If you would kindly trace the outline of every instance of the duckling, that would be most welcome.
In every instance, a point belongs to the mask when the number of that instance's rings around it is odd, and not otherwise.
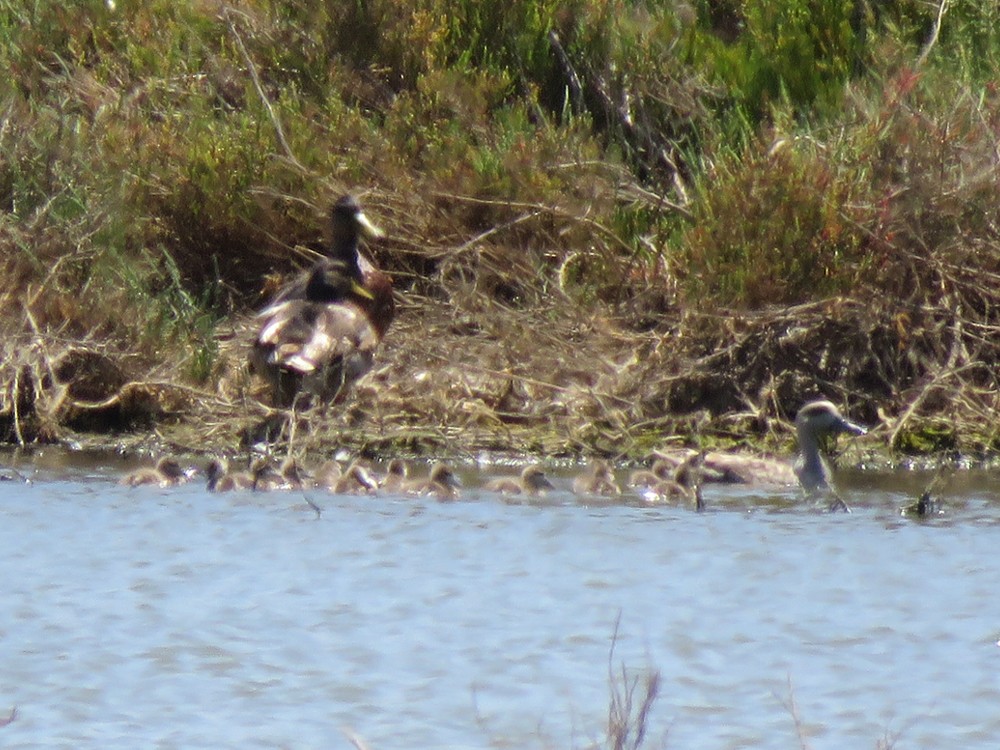
[[[698,510],[703,510],[704,502],[701,490],[701,475],[700,470],[706,453],[701,452],[689,455],[675,467],[669,476],[640,488],[640,493],[647,501],[654,502],[681,500],[693,502]]]
[[[313,482],[316,487],[326,489],[332,490],[333,488],[343,475],[343,469],[339,462],[335,459],[329,459],[319,466],[314,473]]]
[[[402,483],[401,491],[408,494],[431,496],[443,501],[457,499],[462,485],[460,480],[451,467],[444,463],[438,462],[432,466],[427,478],[407,481]]]
[[[188,474],[181,466],[177,459],[172,457],[161,457],[154,467],[141,468],[131,473],[122,479],[120,483],[127,486],[154,485],[161,487],[170,487],[184,483],[188,478]]]
[[[252,490],[260,492],[265,492],[284,488],[285,480],[275,468],[270,460],[266,458],[262,458],[255,461],[251,466],[252,484]]]
[[[245,490],[253,488],[253,477],[245,473],[230,473],[227,463],[224,459],[212,459],[206,467],[206,474],[208,478],[207,489],[211,492],[224,492],[236,490]]]
[[[409,477],[409,465],[404,459],[393,459],[388,463],[386,474],[379,482],[379,487],[382,491],[390,493],[400,491],[402,487]]]
[[[507,494],[522,494],[530,496],[536,496],[543,493],[547,489],[554,489],[554,486],[548,478],[543,468],[537,465],[532,465],[524,468],[519,477],[501,477],[488,482],[485,486],[485,490]]]
[[[307,283],[304,299],[288,299],[269,305],[257,315],[263,322],[251,354],[251,367],[269,380],[276,401],[284,406],[292,405],[300,391],[314,395],[327,402],[335,401],[344,394],[346,388],[370,369],[380,337],[358,301],[372,296],[349,273],[345,264],[340,260],[323,259],[314,266]]]
[[[687,501],[695,499],[693,492],[690,488],[686,487],[672,479],[663,479],[652,484],[641,487],[639,493],[646,501],[651,503],[664,502],[679,500]]]
[[[655,459],[649,469],[639,469],[631,472],[628,481],[628,486],[636,488],[650,487],[664,480],[671,479],[681,460],[673,461],[664,456]]]
[[[621,490],[616,480],[613,472],[608,462],[602,459],[596,459],[586,472],[576,477],[573,482],[573,491],[577,494],[590,495],[621,496]]]
[[[350,465],[341,477],[334,485],[332,491],[337,494],[374,494],[378,488],[378,484],[367,468],[356,462]]]

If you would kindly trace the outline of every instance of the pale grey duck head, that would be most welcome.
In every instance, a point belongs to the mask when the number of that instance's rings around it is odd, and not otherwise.
[[[803,405],[797,414],[795,420],[800,454],[794,465],[794,471],[804,491],[829,490],[831,477],[829,469],[824,462],[819,452],[819,437],[826,435],[844,433],[863,435],[867,433],[867,429],[846,419],[832,402],[825,400],[816,400]]]

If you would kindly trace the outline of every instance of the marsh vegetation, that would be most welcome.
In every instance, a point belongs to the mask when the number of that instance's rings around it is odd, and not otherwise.
[[[374,370],[344,403],[295,424],[296,438],[309,448],[340,444],[383,453],[477,450],[638,455],[672,435],[697,442],[790,444],[789,418],[806,399],[823,395],[844,406],[895,451],[985,453],[995,449],[1000,271],[1000,90],[1000,11],[994,3],[824,1],[430,0],[330,3],[307,0],[204,0],[194,3],[74,0],[64,3],[4,2],[0,28],[0,251],[3,346],[0,431],[7,442],[149,437],[192,447],[235,448],[246,429],[272,414],[245,367],[253,316],[281,279],[309,263],[322,236],[325,211],[336,196],[352,191],[389,235],[366,250],[395,280],[399,311]]]

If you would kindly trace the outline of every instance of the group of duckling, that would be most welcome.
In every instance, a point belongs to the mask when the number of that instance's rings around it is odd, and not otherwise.
[[[830,469],[819,454],[818,437],[828,433],[864,434],[866,429],[845,419],[831,402],[818,401],[805,405],[795,418],[800,450],[794,462],[722,452],[685,450],[653,453],[648,467],[630,471],[623,489],[610,462],[597,458],[568,485],[576,496],[614,498],[630,494],[652,503],[668,502],[691,505],[701,511],[704,507],[702,487],[709,484],[742,484],[761,489],[799,487],[806,497],[828,501],[829,511],[851,511],[832,485]],[[424,476],[413,476],[410,463],[401,459],[390,460],[381,475],[360,460],[345,464],[331,459],[308,472],[291,456],[276,466],[272,460],[258,458],[247,471],[231,471],[224,459],[211,459],[203,471],[210,492],[296,490],[314,490],[353,495],[420,496],[446,501],[460,499],[463,486],[455,471],[447,462],[434,462]],[[493,477],[481,485],[481,491],[531,499],[557,489],[542,466],[534,463],[523,468],[517,475]],[[200,470],[184,468],[175,457],[163,457],[153,467],[143,467],[120,480],[122,485],[172,487],[191,481]],[[930,493],[941,479],[941,472],[916,502],[899,508],[902,514],[924,518],[942,513],[942,503]]]
[[[212,458],[203,470],[184,468],[175,457],[163,457],[153,466],[139,469],[122,478],[121,484],[128,486],[174,487],[191,481],[201,472],[207,479],[206,489],[211,492],[298,490],[317,490],[350,495],[397,495],[429,497],[444,501],[459,499],[463,486],[457,474],[447,462],[435,462],[424,476],[414,476],[409,462],[398,458],[389,461],[383,473],[378,473],[363,462],[357,461],[345,465],[334,459],[328,460],[311,471],[305,470],[295,458],[287,458],[278,465],[268,459],[257,459],[247,471],[230,471],[226,459]],[[629,475],[627,487],[649,500],[687,499],[700,501],[694,461],[689,459],[676,465],[666,458],[657,458],[650,469],[635,470]],[[557,488],[541,465],[533,464],[525,467],[517,474],[494,477],[482,484],[482,491],[504,495],[537,497]],[[576,495],[620,497],[623,493],[609,462],[599,458],[571,482]],[[694,454],[700,462],[700,454]]]

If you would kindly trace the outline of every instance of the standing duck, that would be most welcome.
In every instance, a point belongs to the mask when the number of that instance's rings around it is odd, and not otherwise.
[[[327,402],[336,400],[346,388],[371,367],[378,336],[361,303],[372,297],[349,272],[342,260],[323,259],[314,266],[307,281],[304,298],[288,298],[271,304],[257,315],[263,321],[251,355],[251,363],[255,371],[262,373],[270,380],[277,401],[284,406],[290,406],[300,392],[312,394]]]
[[[374,352],[394,317],[395,305],[392,293],[392,280],[357,251],[360,237],[381,237],[381,231],[370,222],[353,196],[345,195],[334,204],[330,216],[331,238],[326,254],[311,269],[280,289],[268,306],[257,315],[264,321],[250,357],[251,368],[269,379],[277,406],[291,406],[300,390],[311,392],[323,401],[335,401],[345,393],[345,389],[369,370],[374,360]],[[296,344],[311,340],[313,351],[321,355],[297,358]]]
[[[367,293],[361,304],[380,341],[393,320],[395,312],[391,277],[375,267],[370,260],[359,253],[359,241],[362,236],[374,240],[383,236],[383,232],[366,217],[355,196],[345,195],[336,201],[330,211],[330,243],[325,254],[327,258],[343,262],[348,275],[359,283]],[[304,299],[307,295],[309,272],[306,272],[279,290],[271,304],[293,299]]]

